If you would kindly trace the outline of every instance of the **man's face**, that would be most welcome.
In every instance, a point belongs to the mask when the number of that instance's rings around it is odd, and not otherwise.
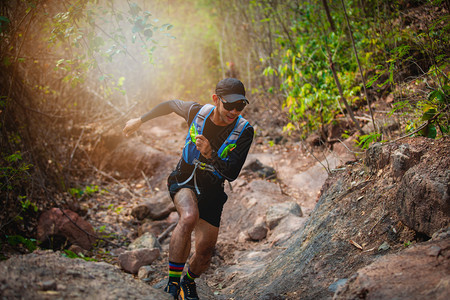
[[[240,114],[245,106],[246,105],[240,102],[242,101],[238,101],[238,103],[228,103],[221,97],[217,95],[217,99],[216,103],[218,115],[222,124],[217,124],[220,125],[225,126],[230,124],[233,123]]]

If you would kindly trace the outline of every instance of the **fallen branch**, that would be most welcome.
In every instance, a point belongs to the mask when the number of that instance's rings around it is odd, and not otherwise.
[[[148,178],[142,170],[141,169],[141,174],[142,174],[146,182],[148,187],[150,190],[151,191],[152,191],[152,187],[148,179]]]
[[[84,133],[85,128],[83,128],[77,141],[75,146],[74,147],[70,156],[69,162],[68,165],[68,170],[70,170],[70,167],[73,160],[74,155],[79,145],[81,140]]]
[[[300,141],[304,148],[313,156],[315,160],[321,164],[323,168],[327,171],[328,175],[332,174],[331,173],[331,170],[324,165],[313,153],[313,152],[308,149],[302,140]]]
[[[157,239],[158,242],[161,243],[175,228],[177,224],[178,223],[174,223],[172,224],[162,233],[161,234]]]
[[[363,250],[363,247],[354,241],[353,240],[349,240],[350,243],[357,248],[361,250]]]

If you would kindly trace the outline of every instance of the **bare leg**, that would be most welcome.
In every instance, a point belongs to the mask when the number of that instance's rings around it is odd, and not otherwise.
[[[185,263],[189,255],[191,246],[191,234],[197,224],[199,219],[199,215],[196,196],[192,190],[183,187],[174,197],[174,204],[180,216],[179,221],[172,234],[169,247],[169,260],[176,263]]]
[[[219,228],[212,225],[200,218],[195,229],[195,251],[193,255],[190,260],[189,265],[190,270],[195,274],[199,276],[209,267],[214,249],[216,244],[219,231]]]

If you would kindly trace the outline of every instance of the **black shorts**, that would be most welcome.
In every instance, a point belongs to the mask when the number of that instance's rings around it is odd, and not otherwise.
[[[223,182],[219,185],[210,186],[206,187],[199,187],[200,194],[197,192],[192,179],[189,183],[180,186],[177,177],[181,174],[176,170],[169,175],[167,183],[171,198],[174,199],[175,195],[180,189],[184,188],[188,188],[192,190],[196,195],[198,203],[199,217],[215,227],[219,227],[224,204],[225,204],[228,198],[227,194],[224,191],[224,187]]]

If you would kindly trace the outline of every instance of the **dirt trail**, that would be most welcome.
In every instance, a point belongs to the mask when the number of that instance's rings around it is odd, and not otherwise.
[[[403,224],[410,223],[412,227],[430,218],[409,213],[409,207],[415,208],[417,198],[431,204],[437,199],[443,203],[448,202],[448,139],[435,141],[424,138],[410,139],[401,143],[384,147],[378,144],[370,148],[364,160],[341,167],[351,156],[338,157],[337,153],[316,151],[313,156],[300,143],[288,142],[281,145],[272,145],[273,138],[257,133],[248,158],[248,165],[256,159],[276,170],[276,178],[265,179],[245,166],[239,178],[225,187],[229,197],[224,209],[219,237],[210,268],[197,281],[200,298],[213,300],[244,299],[299,299],[332,299],[339,286],[346,285],[346,292],[360,294],[365,291],[365,274],[384,269],[384,262],[376,260],[386,254],[387,259],[410,264],[412,268],[419,268],[437,276],[428,276],[424,293],[448,294],[448,285],[436,286],[433,280],[448,277],[448,230],[435,236],[434,231],[442,227],[441,220],[435,224],[422,224],[432,240],[423,244],[424,249],[400,256],[390,255],[401,252],[412,243],[422,243],[424,238]],[[168,239],[161,240],[161,256],[150,264],[147,274],[130,275],[120,269],[118,259],[130,243],[147,231],[159,237],[170,224],[175,224],[177,215],[174,211],[167,219],[158,221],[148,219],[140,220],[132,216],[133,208],[149,200],[167,201],[166,178],[179,159],[185,137],[186,127],[178,116],[166,116],[145,124],[137,135],[125,140],[118,129],[114,134],[122,140],[103,155],[111,164],[102,170],[120,179],[112,180],[109,174],[99,186],[101,191],[79,201],[80,209],[85,211],[84,218],[95,226],[97,234],[114,243],[100,242],[87,256],[102,262],[91,262],[63,257],[60,253],[40,250],[28,255],[13,257],[0,264],[0,294],[11,300],[21,295],[31,299],[120,299],[169,299],[161,290],[167,281]],[[327,177],[324,167],[338,169],[326,181],[318,199],[319,190]],[[405,278],[400,280],[409,285],[411,291],[416,291],[415,279]],[[352,281],[356,272],[365,266],[358,280]],[[264,232],[258,239],[250,239],[251,233]],[[412,204],[399,211],[400,201]],[[416,253],[426,253],[414,261],[410,259]],[[384,291],[373,284],[374,292]],[[416,178],[413,187],[409,178]],[[385,276],[399,276],[394,272]],[[437,205],[433,215],[440,211]],[[447,240],[439,241],[441,235]]]
[[[271,145],[266,137],[257,134],[246,163],[257,159],[265,165],[274,168],[277,174],[276,178],[266,180],[251,172],[244,170],[238,179],[225,187],[229,198],[225,206],[217,245],[210,269],[198,279],[198,288],[201,299],[229,299],[228,295],[233,293],[235,285],[264,270],[265,264],[273,259],[286,248],[290,236],[305,223],[316,203],[321,185],[325,181],[327,174],[317,158],[321,159],[323,164],[333,168],[339,163],[333,153],[315,153],[316,159],[298,143],[290,142],[280,145]],[[141,235],[145,225],[153,225],[163,221],[138,221],[131,215],[132,209],[153,197],[163,197],[167,194],[166,178],[179,160],[184,143],[187,126],[182,118],[174,114],[152,120],[142,126],[138,133],[128,139],[124,139],[119,131],[112,133],[122,140],[116,148],[105,155],[106,161],[110,155],[112,170],[104,170],[120,176],[114,165],[125,164],[139,152],[152,151],[165,162],[157,162],[157,167],[146,168],[147,175],[138,168],[134,172],[139,175],[133,179],[124,177],[118,181],[105,180],[100,187],[101,192],[82,199],[78,205],[87,213],[84,218],[89,221],[100,235],[108,240],[113,240],[114,244],[101,242],[97,248],[87,255],[110,264],[116,268],[109,269],[106,276],[120,281],[120,271],[118,267],[118,256],[126,245]],[[99,268],[96,264],[79,259],[71,260],[72,268],[79,268],[86,276],[73,276],[65,271],[68,262],[58,254],[38,253],[29,256],[30,261],[49,262],[39,267],[27,270],[27,256],[17,257],[17,261],[10,260],[4,267],[17,275],[29,273],[34,275],[25,278],[19,283],[1,279],[2,289],[11,291],[11,295],[20,295],[25,288],[27,294],[38,298],[73,297],[68,286],[72,284],[77,287],[76,298],[88,298],[96,293],[97,286],[105,285],[101,273],[94,271]],[[292,216],[267,232],[267,237],[258,242],[243,238],[252,226],[259,224],[264,220],[270,207],[280,203],[294,203],[299,205],[303,214],[299,216]],[[138,290],[125,282],[123,287],[130,298],[141,299],[145,289],[142,284],[160,289],[166,283],[169,239],[165,239],[161,245],[161,257],[151,264],[152,272],[143,282],[135,275],[135,279],[140,282]],[[117,297],[118,289],[107,290],[99,297],[105,299]],[[45,285],[51,281],[50,291],[45,291]],[[137,164],[142,167],[149,163],[144,161]],[[44,269],[50,276],[40,276]],[[160,233],[167,227],[161,227]],[[92,281],[97,282],[94,288]],[[121,249],[116,245],[123,245]]]
[[[260,136],[258,130],[247,160],[246,165],[256,159],[262,163],[275,169],[277,179],[265,180],[250,172],[244,170],[237,180],[226,186],[226,191],[229,197],[224,209],[216,252],[211,267],[199,280],[200,294],[205,298],[213,299],[232,291],[234,283],[244,279],[261,270],[266,262],[272,259],[284,249],[278,242],[286,240],[300,226],[305,222],[316,203],[321,186],[328,175],[317,159],[322,160],[324,165],[332,164],[332,169],[336,164],[336,160],[331,153],[315,153],[316,159],[299,143],[289,142],[273,146],[268,137]],[[166,178],[179,160],[186,135],[187,127],[184,120],[174,114],[151,120],[143,125],[136,135],[122,142],[129,148],[137,148],[144,145],[161,152],[169,161],[166,168],[158,169],[159,173],[147,178],[139,176],[135,179],[121,179],[122,186],[111,182],[104,188],[122,195],[121,200],[105,194],[97,199],[101,204],[89,214],[89,220],[96,227],[106,226],[105,232],[116,232],[125,236],[130,242],[140,234],[144,222],[139,222],[131,216],[132,209],[150,198],[166,193]],[[281,202],[296,202],[301,208],[304,217],[291,220],[278,229],[269,230],[266,238],[259,242],[243,241],[242,236],[250,227],[264,219],[270,206]],[[151,265],[158,271],[148,280],[151,285],[161,288],[167,274],[168,239],[162,243],[161,257]],[[114,207],[122,207],[120,214],[114,214],[106,207]],[[129,191],[136,195],[131,198]]]
[[[212,291],[226,299],[224,295],[233,291],[233,284],[250,276],[255,272],[260,272],[266,262],[274,258],[284,249],[284,245],[277,245],[280,239],[286,240],[300,226],[305,222],[316,203],[320,189],[327,176],[323,165],[333,168],[349,159],[348,155],[340,160],[336,153],[326,152],[319,152],[312,155],[302,144],[290,142],[280,145],[270,145],[266,138],[257,135],[250,151],[246,164],[257,159],[265,165],[272,167],[276,170],[277,177],[273,180],[264,180],[253,174],[243,171],[240,177],[230,185],[226,185],[226,191],[229,197],[224,209],[218,243],[211,267],[201,278],[212,290],[200,289],[200,293],[205,297],[212,297]],[[174,155],[178,161],[183,145],[187,128],[182,119],[174,115],[169,115],[146,123],[141,127],[139,140],[167,154]],[[289,224],[277,231],[276,229],[268,231],[267,238],[259,242],[241,241],[238,236],[244,233],[254,224],[265,218],[267,210],[270,206],[281,202],[294,202],[300,205],[303,215],[302,219],[292,221],[294,225]],[[167,253],[167,244],[163,244],[163,259],[156,265],[165,274],[166,265],[165,260]],[[165,182],[158,185],[158,189],[163,190]],[[293,228],[292,232],[279,232]],[[157,282],[162,279],[157,277],[153,282]]]

